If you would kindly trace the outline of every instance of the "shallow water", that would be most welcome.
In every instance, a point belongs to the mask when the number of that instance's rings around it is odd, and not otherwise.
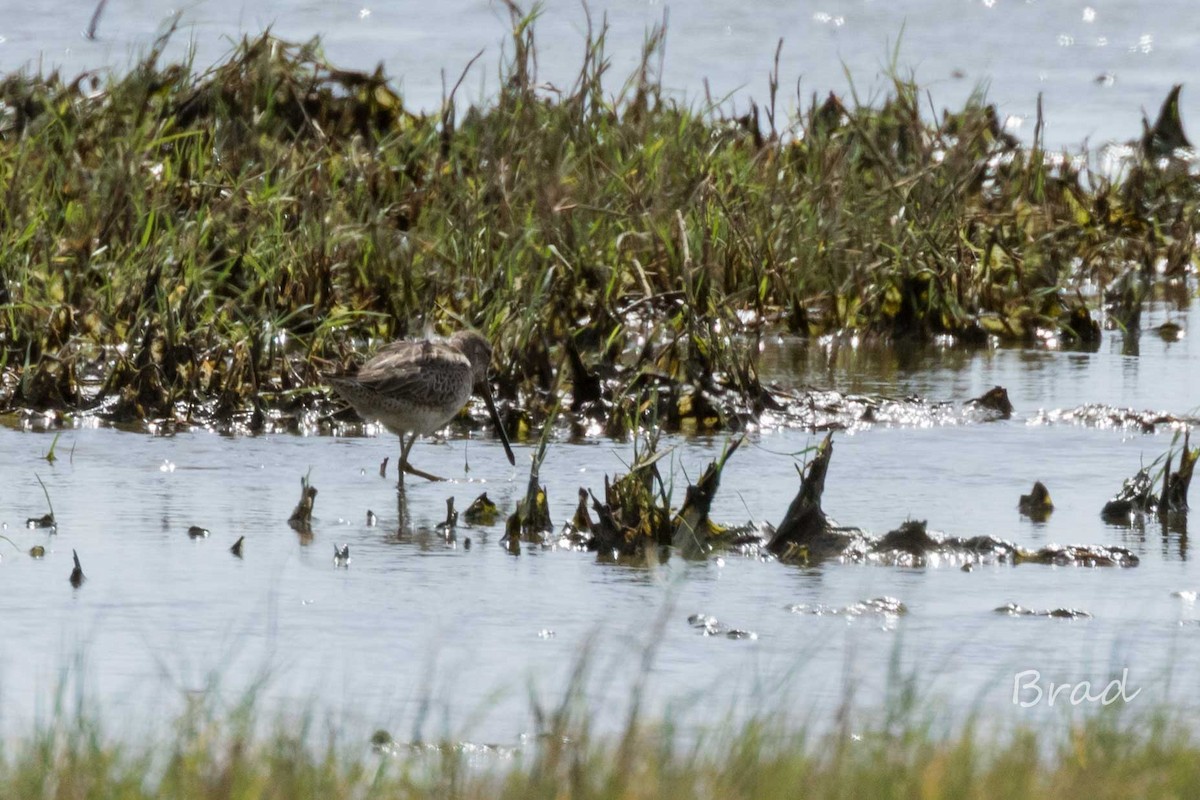
[[[781,710],[826,726],[847,699],[867,710],[886,700],[892,663],[951,721],[977,710],[1013,723],[1062,718],[1062,707],[1021,709],[1012,704],[1014,674],[1036,668],[1046,681],[1103,683],[1127,668],[1135,703],[1195,706],[1191,691],[1200,677],[1200,607],[1172,592],[1200,590],[1200,572],[1183,537],[1151,521],[1132,531],[1103,523],[1098,511],[1126,477],[1167,450],[1173,435],[1039,420],[1039,410],[1068,409],[1084,401],[1194,415],[1200,354],[1189,335],[1170,344],[1146,332],[1134,357],[1112,333],[1094,354],[1037,349],[878,349],[783,341],[764,353],[764,375],[778,383],[961,402],[1001,383],[1018,410],[1010,421],[983,423],[875,425],[837,434],[823,507],[841,522],[883,533],[911,517],[954,535],[992,534],[1034,548],[1053,543],[1118,544],[1134,550],[1142,563],[1130,569],[937,565],[916,569],[830,564],[805,569],[738,556],[644,569],[597,564],[593,554],[529,547],[515,558],[499,544],[502,528],[460,528],[453,546],[433,530],[452,494],[460,511],[483,490],[509,512],[526,484],[493,440],[421,441],[412,456],[418,466],[460,480],[446,485],[409,482],[402,519],[392,478],[378,476],[379,460],[396,456],[396,438],[280,435],[230,438],[201,430],[162,437],[83,425],[62,433],[53,466],[43,459],[54,437],[10,417],[0,429],[0,521],[19,550],[0,540],[0,726],[11,732],[32,717],[48,715],[56,689],[77,690],[115,723],[141,724],[152,702],[163,717],[216,679],[230,702],[262,678],[261,701],[271,713],[304,710],[355,733],[376,728],[517,744],[531,731],[530,696],[554,703],[580,653],[591,647],[588,695],[604,726],[619,724],[647,646],[654,645],[644,698],[649,709],[716,726],[729,714]],[[780,521],[798,486],[793,457],[817,440],[803,431],[776,426],[753,433],[727,466],[712,517],[726,523]],[[629,444],[601,440],[552,443],[543,471],[556,524],[570,518],[580,485],[598,490],[631,456]],[[720,452],[724,438],[668,439],[677,494]],[[910,611],[903,616],[792,613],[792,605],[840,607],[879,596],[897,597]],[[286,524],[304,473],[318,489],[312,540],[307,544]],[[1022,518],[1014,505],[1036,478],[1048,484],[1058,510],[1043,524]],[[1077,608],[1094,615],[1087,619],[1012,618],[993,611],[1010,601],[1032,609]],[[708,638],[687,622],[697,612],[756,635],[751,639]],[[23,527],[47,508],[36,476],[44,481],[60,526],[55,534]],[[78,590],[68,584],[74,548],[88,578]],[[350,545],[349,568],[333,565],[333,544]],[[1197,305],[1172,317],[1188,331]],[[192,524],[212,530],[206,540],[187,537]],[[41,561],[23,554],[36,543],[48,549]],[[1167,316],[1159,307],[1146,313],[1147,327]],[[244,559],[228,551],[244,535]],[[520,465],[532,446],[517,445]]]
[[[1173,83],[1189,82],[1200,32],[1189,23],[1194,8],[1184,0],[1138,3],[1109,0],[1064,3],[1033,0],[823,0],[817,3],[764,0],[752,4],[706,0],[679,5],[656,0],[594,0],[589,3],[595,22],[608,18],[615,93],[634,66],[646,29],[668,17],[668,49],[663,71],[664,84],[688,102],[703,103],[705,79],[715,100],[731,95],[744,110],[751,95],[763,104],[777,42],[782,37],[780,108],[794,108],[798,89],[801,97],[848,89],[846,70],[865,100],[888,86],[882,75],[900,39],[898,66],[905,75],[912,71],[937,107],[958,105],[982,83],[1021,137],[1032,138],[1038,93],[1045,95],[1046,140],[1052,148],[1140,137],[1140,110],[1154,114]],[[495,67],[508,26],[504,5],[486,0],[453,0],[441,3],[375,3],[370,0],[268,0],[194,0],[179,7],[181,28],[169,53],[177,56],[193,45],[199,66],[211,64],[229,50],[233,38],[271,26],[277,34],[301,41],[321,33],[328,55],[340,66],[371,69],[382,60],[415,108],[437,108],[443,93],[480,49],[485,54],[464,85],[463,94],[471,99],[487,96],[497,84]],[[82,37],[96,6],[95,0],[67,0],[49,5],[0,0],[0,70],[42,64],[62,66],[66,72],[129,64],[136,52],[146,49],[175,9],[142,0],[111,0],[102,15],[95,42]],[[549,0],[538,27],[540,78],[556,86],[569,86],[580,63],[585,18],[578,1]],[[1185,123],[1200,111],[1200,95],[1186,90],[1182,98]]]

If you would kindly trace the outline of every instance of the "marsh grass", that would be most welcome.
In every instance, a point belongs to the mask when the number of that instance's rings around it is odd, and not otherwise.
[[[1024,146],[1003,131],[997,110],[977,94],[961,110],[929,119],[918,86],[896,75],[882,99],[795,98],[796,116],[783,118],[778,70],[768,78],[769,105],[740,115],[724,106],[690,104],[666,93],[656,75],[665,31],[649,32],[640,65],[612,95],[604,27],[589,26],[578,75],[571,86],[549,87],[537,77],[534,13],[510,5],[512,32],[499,90],[487,103],[463,109],[451,94],[438,114],[412,114],[384,74],[346,71],[324,61],[318,42],[291,45],[266,35],[244,41],[212,69],[160,61],[164,39],[125,75],[8,75],[0,80],[0,362],[0,407],[89,411],[117,421],[233,422],[255,431],[323,408],[320,371],[348,366],[375,341],[474,324],[497,342],[498,394],[507,399],[512,432],[541,419],[573,386],[557,379],[569,340],[604,387],[596,412],[608,419],[648,413],[643,399],[652,387],[663,419],[672,427],[730,428],[770,404],[754,370],[758,336],[777,327],[805,335],[851,329],[885,337],[1031,340],[1047,329],[1090,342],[1102,290],[1115,286],[1113,320],[1130,327],[1151,282],[1182,279],[1192,268],[1197,206],[1195,183],[1169,149],[1184,142],[1175,93],[1137,155],[1114,176],[1086,169],[1087,153],[1050,157],[1039,138]]]
[[[994,727],[971,721],[948,735],[911,712],[881,713],[863,726],[814,736],[769,714],[685,737],[671,722],[652,722],[632,713],[623,731],[607,736],[595,733],[576,696],[538,715],[540,730],[519,748],[507,749],[456,742],[399,744],[381,730],[367,741],[351,743],[306,719],[263,724],[250,700],[221,713],[205,702],[192,703],[162,734],[122,740],[91,718],[68,715],[24,737],[10,738],[0,753],[0,796],[26,798],[290,798],[613,798],[860,798],[1189,798],[1200,781],[1200,742],[1166,713],[1143,715],[1107,709],[1045,734],[1026,729],[997,734]]]

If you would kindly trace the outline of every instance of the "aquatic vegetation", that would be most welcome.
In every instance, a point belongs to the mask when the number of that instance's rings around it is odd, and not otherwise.
[[[712,541],[721,537],[726,531],[708,518],[712,502],[719,487],[720,476],[725,464],[743,442],[744,436],[729,444],[719,459],[709,464],[697,482],[687,487],[683,506],[674,518],[671,544],[686,558],[703,558],[713,549]]]
[[[596,551],[600,558],[639,563],[654,563],[662,559],[661,549],[669,546],[674,529],[670,522],[670,500],[656,465],[657,460],[652,457],[634,463],[629,472],[612,480],[606,474],[603,498],[592,497],[592,509],[596,515],[587,544],[588,549]]]
[[[54,528],[56,524],[54,517],[52,513],[48,513],[40,517],[31,517],[27,519],[26,524],[27,528]]]
[[[580,489],[580,502],[567,533],[579,539],[602,560],[614,560],[620,563],[655,564],[669,557],[669,549],[679,535],[679,546],[686,557],[701,557],[709,548],[704,540],[711,527],[707,514],[718,484],[723,458],[709,466],[702,477],[703,490],[689,486],[690,507],[686,504],[674,521],[671,514],[671,493],[656,465],[671,452],[658,449],[661,428],[654,426],[635,437],[634,458],[627,474],[611,477],[605,474],[603,498],[597,498],[590,490]],[[586,505],[585,492],[591,497],[595,520],[591,518]],[[726,450],[726,457],[736,449],[736,445]]]
[[[333,410],[319,376],[343,369],[373,343],[471,324],[496,344],[503,427],[521,438],[561,401],[578,429],[627,436],[630,423],[654,414],[669,430],[737,429],[779,402],[756,375],[757,345],[773,329],[813,336],[842,330],[889,338],[1030,341],[1057,334],[1087,345],[1104,325],[1135,329],[1142,303],[1160,284],[1181,284],[1193,270],[1199,196],[1180,149],[1185,142],[1175,89],[1131,158],[1113,174],[1090,169],[1087,153],[1050,155],[1038,135],[1025,146],[1003,131],[998,110],[980,94],[936,119],[923,110],[921,87],[895,76],[886,96],[870,104],[818,97],[788,120],[777,109],[779,74],[768,76],[770,104],[738,114],[722,106],[693,106],[664,90],[656,70],[664,33],[655,30],[623,91],[606,92],[605,27],[589,29],[575,85],[549,88],[537,78],[534,16],[510,5],[513,36],[497,93],[481,105],[464,106],[450,93],[440,113],[413,113],[387,75],[340,69],[326,61],[317,42],[290,44],[265,35],[243,41],[226,60],[209,68],[161,61],[162,41],[123,76],[10,74],[0,79],[0,264],[0,409],[56,409],[119,421],[157,420],[169,425],[218,424],[254,431],[310,425]]]
[[[539,480],[539,473],[547,452],[552,426],[548,424],[544,427],[538,447],[533,453],[526,493],[506,522],[505,536],[503,540],[514,554],[519,553],[521,540],[539,544],[545,542],[553,531],[554,527],[550,517],[546,490]],[[480,514],[488,513],[488,509],[481,504]],[[488,502],[485,494],[475,502]]]
[[[453,536],[457,527],[458,513],[454,508],[454,497],[448,497],[446,501],[447,511],[444,521],[440,523],[439,522],[435,529],[448,538]]]
[[[56,433],[49,449],[43,457],[51,466],[57,460],[56,447],[59,439],[61,435],[61,431]]]
[[[473,501],[464,513],[464,520],[469,524],[475,526],[485,526],[494,524],[499,515],[499,510],[495,503],[489,499],[485,491]]]
[[[1200,448],[1189,448],[1190,433],[1185,433],[1179,455],[1178,469],[1172,470],[1174,452],[1165,453],[1165,463],[1159,473],[1161,477],[1161,493],[1158,489],[1159,484],[1151,475],[1151,467],[1142,467],[1134,476],[1125,480],[1119,492],[1102,508],[1101,515],[1106,521],[1118,524],[1128,524],[1135,516],[1156,514],[1164,519],[1169,515],[1185,516],[1188,509],[1187,496],[1196,463],[1200,456]]]
[[[1029,494],[1019,496],[1018,507],[1020,513],[1036,521],[1044,522],[1055,509],[1048,488],[1040,481],[1035,481]]]
[[[311,521],[315,498],[318,493],[317,489],[309,483],[309,475],[301,476],[301,496],[299,501],[290,516],[288,522],[291,527],[303,536],[311,534]]]
[[[1009,603],[995,609],[996,613],[1005,614],[1011,616],[1036,616],[1069,619],[1078,619],[1091,618],[1092,614],[1080,609],[1068,608],[1059,608],[1040,610],[1026,608],[1014,603]]]
[[[49,529],[52,533],[57,532],[57,524],[54,513],[52,502],[50,498],[49,492],[41,478],[35,474],[35,476],[43,492],[49,511],[40,517],[31,517],[26,520],[26,526],[29,528],[44,528]]]
[[[73,560],[73,568],[70,574],[69,579],[70,584],[75,588],[79,588],[86,579],[77,553],[73,548],[72,552]]]
[[[859,529],[836,526],[828,518],[821,505],[825,478],[833,451],[832,433],[827,433],[801,475],[801,485],[783,520],[766,539],[765,548],[784,563],[808,565],[827,560],[871,563],[895,566],[920,566],[942,563],[959,563],[966,567],[979,562],[1020,564],[1031,563],[1093,567],[1109,566],[1132,567],[1138,564],[1138,556],[1126,548],[1102,545],[1050,545],[1031,551],[1011,542],[985,535],[959,537],[930,533],[925,521],[907,519],[897,528],[877,537]]]
[[[829,557],[841,556],[853,552],[865,554],[866,540],[864,534],[856,529],[838,527],[829,520],[821,505],[826,475],[833,452],[832,432],[824,437],[801,474],[801,487],[767,543],[767,550],[784,562],[805,564]]]

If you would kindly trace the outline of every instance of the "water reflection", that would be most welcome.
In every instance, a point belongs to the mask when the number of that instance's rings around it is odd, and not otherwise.
[[[1121,355],[1135,358],[1140,355],[1140,339],[1138,331],[1126,331],[1121,338]],[[1131,361],[1126,364],[1126,369],[1134,371],[1133,377],[1136,377],[1136,361]]]
[[[918,393],[928,400],[961,399],[977,396],[995,384],[1008,387],[1018,414],[1038,408],[1066,407],[1095,403],[1182,412],[1197,405],[1189,382],[1180,379],[1186,366],[1200,359],[1200,351],[1186,335],[1162,337],[1115,330],[1102,332],[1100,340],[1084,344],[1056,339],[1035,346],[897,342],[894,346],[868,337],[845,335],[808,339],[788,335],[765,339],[758,370],[764,382],[788,389],[813,388],[901,397]],[[1143,315],[1146,321],[1169,315],[1172,325],[1184,332],[1200,301],[1180,284],[1148,303]]]
[[[1188,522],[1186,513],[1172,512],[1164,520],[1157,517],[1140,514],[1133,515],[1127,525],[1109,524],[1126,546],[1141,556],[1145,556],[1156,542],[1159,546],[1159,554],[1164,561],[1187,561]]]
[[[856,337],[833,336],[814,341],[792,336],[782,337],[764,348],[759,366],[763,380],[791,386],[813,385],[822,386],[837,385],[840,390],[852,392],[877,393],[894,386],[906,378],[926,378],[930,372],[961,371],[969,366],[980,349],[968,346],[954,346],[906,341],[892,345],[874,339],[860,340]]]

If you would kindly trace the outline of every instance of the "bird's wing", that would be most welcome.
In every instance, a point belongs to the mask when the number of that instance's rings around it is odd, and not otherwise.
[[[355,379],[361,386],[386,396],[420,402],[427,401],[431,386],[442,381],[458,381],[461,376],[470,376],[472,367],[467,357],[452,348],[426,341],[399,341],[386,345],[360,369]]]

